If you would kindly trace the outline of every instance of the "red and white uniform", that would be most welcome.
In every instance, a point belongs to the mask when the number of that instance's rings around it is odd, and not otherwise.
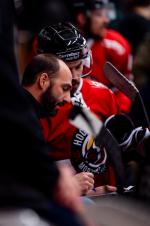
[[[107,184],[115,186],[116,184],[116,180],[114,170],[107,157],[107,152],[103,149],[95,146],[93,138],[85,132],[77,129],[70,124],[68,118],[70,111],[72,108],[72,104],[65,104],[60,110],[55,117],[41,120],[41,124],[43,128],[45,138],[47,142],[49,142],[54,151],[52,156],[57,160],[61,160],[70,159],[71,163],[77,172],[86,171],[93,172],[95,175],[95,186]],[[80,85],[72,100],[74,104],[78,104],[77,103],[83,107],[87,107],[92,111],[102,120],[104,120],[111,115],[118,113],[118,106],[115,99],[114,94],[106,87],[102,84],[88,79],[81,79]]]
[[[132,66],[132,62],[131,49],[129,44],[124,38],[124,37],[117,32],[110,29],[108,29],[104,38],[101,40],[94,41],[93,39],[88,40],[88,44],[91,49],[93,58],[93,69],[91,73],[91,76],[95,78],[95,80],[104,84],[109,87],[111,87],[110,83],[105,77],[103,69],[104,65],[107,61],[111,62],[115,67],[127,77],[132,80],[132,73],[131,75]],[[117,97],[118,102],[122,111],[125,112],[129,112],[131,102],[125,95],[118,91],[115,94]]]

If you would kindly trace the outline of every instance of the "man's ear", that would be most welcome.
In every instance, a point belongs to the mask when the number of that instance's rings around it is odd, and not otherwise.
[[[41,75],[40,73],[38,84],[40,89],[42,89],[44,91],[47,89],[50,83],[50,81],[49,77],[47,73],[42,73]]]

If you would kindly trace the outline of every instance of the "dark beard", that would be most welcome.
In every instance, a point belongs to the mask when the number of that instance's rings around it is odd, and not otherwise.
[[[55,108],[57,101],[52,95],[51,90],[51,85],[42,96],[41,103],[42,106],[46,116],[51,116],[51,117],[56,115],[57,113],[57,109],[55,109]]]
[[[42,96],[41,103],[43,109],[45,114],[45,117],[48,116],[52,117],[56,115],[58,111],[58,109],[56,109],[57,104],[58,106],[62,106],[66,105],[64,104],[68,102],[64,101],[58,103],[57,99],[53,96],[51,91],[52,89],[51,84],[50,86]]]
[[[95,40],[95,41],[99,41],[104,40],[102,39],[104,38],[99,35],[97,35],[93,34],[90,27],[91,27],[91,23],[90,18],[91,17],[87,16],[87,21],[83,29],[84,29],[84,33],[86,34],[85,37],[86,35],[86,39],[91,38]]]

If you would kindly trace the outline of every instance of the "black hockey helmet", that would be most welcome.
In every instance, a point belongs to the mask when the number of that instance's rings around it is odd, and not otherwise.
[[[84,72],[83,76],[84,76],[88,75],[91,71],[92,61],[91,53],[87,46],[86,40],[85,39],[75,27],[70,23],[64,23],[60,22],[60,23],[50,26],[48,26],[41,30],[38,36],[38,38],[37,49],[39,53],[51,53],[56,55],[60,58],[66,62],[76,61],[77,60],[81,59],[83,60]]]
[[[87,9],[92,10],[100,9],[109,7],[110,4],[108,0],[91,0],[87,1]]]
[[[110,6],[110,4],[108,0],[73,0],[73,5],[74,11],[79,12],[77,11],[82,11],[87,12],[85,11],[90,11],[98,9],[106,8]]]
[[[116,19],[116,11],[114,3],[113,3],[108,0],[73,0],[72,6],[73,20],[76,21],[76,15],[78,15],[78,13],[82,13],[81,12],[86,14],[88,18],[90,18],[91,12],[97,10],[105,10],[105,13],[110,20],[115,19]]]

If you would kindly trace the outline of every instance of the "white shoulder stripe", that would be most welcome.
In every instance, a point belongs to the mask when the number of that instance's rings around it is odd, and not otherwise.
[[[118,42],[114,40],[104,39],[103,42],[106,47],[110,49],[116,50],[117,51],[119,55],[123,55],[125,52],[126,51],[124,47]]]

